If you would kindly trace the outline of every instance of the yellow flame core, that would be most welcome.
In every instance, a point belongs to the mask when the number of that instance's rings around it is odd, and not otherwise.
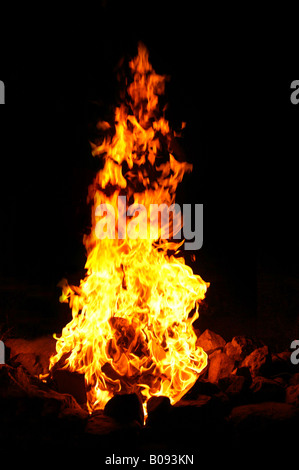
[[[163,114],[159,113],[159,95],[164,93],[165,77],[156,74],[148,60],[148,52],[144,45],[139,44],[137,57],[129,63],[133,80],[127,88],[127,100],[115,110],[114,133],[105,137],[99,146],[93,145],[93,154],[102,156],[104,164],[90,187],[88,200],[92,202],[92,231],[84,239],[87,255],[86,268],[87,274],[78,287],[68,285],[67,280],[62,282],[61,302],[68,302],[72,311],[72,320],[63,328],[61,336],[56,338],[56,354],[50,358],[50,370],[56,365],[84,374],[87,392],[87,404],[90,411],[103,408],[108,400],[117,393],[138,393],[144,405],[151,396],[167,395],[174,404],[188,391],[207,364],[207,355],[196,343],[196,336],[192,324],[198,316],[199,305],[209,285],[187,265],[182,257],[168,254],[170,249],[176,251],[180,245],[162,238],[160,229],[158,241],[148,236],[143,238],[119,237],[116,229],[114,238],[98,239],[95,232],[96,223],[100,219],[95,214],[95,208],[100,204],[109,203],[115,210],[115,226],[118,221],[118,196],[125,195],[127,203],[142,203],[148,211],[150,204],[172,204],[175,200],[175,191],[185,172],[193,169],[189,163],[177,161],[171,152],[172,132]],[[114,127],[102,121],[97,128],[109,132]],[[139,224],[148,222],[139,220]]]

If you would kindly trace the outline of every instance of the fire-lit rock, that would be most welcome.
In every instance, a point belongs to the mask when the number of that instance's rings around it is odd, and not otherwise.
[[[204,376],[200,376],[183,398],[171,406],[169,397],[161,396],[152,397],[146,402],[147,420],[143,414],[143,405],[136,394],[117,394],[107,402],[105,409],[89,413],[84,403],[80,406],[74,397],[77,385],[84,386],[83,376],[56,369],[51,380],[44,382],[30,374],[26,368],[15,361],[10,365],[0,365],[0,411],[3,426],[0,430],[0,439],[9,447],[13,435],[16,441],[21,440],[27,446],[34,442],[39,442],[39,446],[47,446],[48,441],[54,442],[64,440],[68,446],[76,448],[76,441],[84,449],[90,451],[95,448],[113,449],[121,445],[125,450],[133,443],[144,448],[151,446],[168,449],[190,446],[197,449],[199,440],[205,449],[212,445],[211,434],[225,450],[232,442],[239,447],[250,440],[254,448],[284,439],[287,443],[293,437],[292,429],[299,425],[299,372],[293,367],[272,377],[270,373],[277,370],[267,360],[267,350],[263,347],[255,350],[245,358],[239,366],[235,367],[236,362],[220,348],[210,354],[208,368]],[[61,383],[62,388],[57,387],[59,379],[63,379]],[[67,387],[70,393],[64,393]],[[254,375],[259,370],[259,375]],[[247,366],[242,365],[246,361]]]
[[[275,380],[260,376],[254,376],[252,384],[250,388],[252,395],[252,400],[256,402],[271,401],[276,401],[280,402],[284,401],[285,397],[285,389],[280,383]]]
[[[245,377],[232,374],[229,375],[229,376],[219,379],[218,384],[221,390],[227,394],[229,398],[234,399],[238,397],[243,393],[244,393],[248,392],[249,386],[249,384]]]
[[[224,352],[218,350],[213,352],[209,358],[208,380],[213,383],[217,383],[220,379],[227,376],[231,374],[234,369],[235,363],[232,359],[227,356]]]
[[[286,402],[293,405],[298,406],[299,406],[299,384],[295,384],[297,385],[290,385],[286,390]]]
[[[211,408],[213,400],[210,396],[201,395],[195,400],[185,400],[183,399],[178,402],[172,407],[170,420],[172,424],[176,426],[179,425],[195,422],[202,423],[202,424],[206,423],[209,415],[209,411]]]
[[[256,349],[250,354],[245,358],[241,365],[243,367],[248,367],[252,376],[253,377],[264,374],[268,372],[271,364],[271,356],[269,350],[267,346],[263,346],[263,347]]]
[[[86,412],[83,411],[72,395],[59,393],[49,388],[44,384],[29,375],[25,369],[21,366],[15,368],[8,366],[0,366],[0,408],[8,417],[13,415],[18,418],[24,418],[37,419],[45,417],[59,418],[67,409],[69,417],[73,413],[78,416],[86,417]]]
[[[49,366],[49,360],[51,355],[55,353],[55,339],[51,336],[45,336],[30,340],[19,338],[10,338],[4,343],[9,350],[10,361],[20,364],[31,374],[34,375],[44,374],[48,372]]]
[[[103,436],[112,435],[117,432],[122,428],[121,424],[113,418],[106,415],[101,411],[98,411],[89,418],[85,429],[85,433],[93,435]]]
[[[214,350],[219,349],[223,349],[226,343],[224,339],[219,335],[208,329],[206,329],[198,338],[196,344],[202,348],[207,354],[211,354]]]
[[[8,398],[15,398],[22,397],[26,396],[26,390],[30,387],[30,383],[28,378],[26,374],[22,368],[14,368],[10,366],[6,365],[0,365],[0,399]]]
[[[9,361],[13,362],[18,365],[22,365],[30,374],[35,375],[43,374],[47,369],[44,369],[42,365],[38,360],[38,358],[36,354],[32,353],[20,353],[16,355]]]
[[[162,396],[157,397],[152,397],[148,400],[147,405],[147,411],[148,417],[146,421],[148,425],[154,425],[161,424],[161,422],[165,423],[168,418],[171,411],[171,406],[169,398]]]
[[[105,415],[103,411],[97,411],[89,418],[85,428],[85,433],[88,435],[104,436],[107,437],[115,438],[115,434],[119,433],[123,429],[123,425],[118,421],[110,416]]]
[[[55,369],[53,373],[53,379],[57,387],[57,389],[60,393],[64,393],[72,395],[76,400],[80,404],[85,404],[87,400],[86,394],[85,385],[84,375],[75,372],[71,372],[67,370],[61,369]]]
[[[244,377],[249,386],[251,385],[252,381],[252,377],[250,371],[248,367],[237,367],[233,372],[235,375]]]
[[[291,362],[290,357],[291,353],[288,351],[282,351],[284,352],[276,353],[272,353],[271,356],[271,375],[276,375],[287,374],[291,373],[294,368],[294,367]]]
[[[244,405],[233,408],[229,418],[231,423],[240,431],[250,431],[250,433],[259,432],[265,432],[275,425],[282,431],[284,425],[287,431],[287,427],[295,423],[299,424],[299,410],[292,405],[286,403],[272,402],[271,401],[262,403]]]
[[[292,374],[289,380],[289,385],[295,385],[299,384],[299,372],[296,372]]]
[[[246,356],[247,356],[256,349],[263,346],[259,341],[253,339],[246,336],[235,336],[230,342],[226,343],[224,350],[227,355],[233,360],[239,362],[244,360]]]
[[[144,417],[142,404],[139,398],[136,394],[120,394],[116,395],[109,400],[105,406],[104,410],[104,414],[113,418],[120,422],[125,423],[133,421],[136,421],[143,425]]]
[[[121,447],[122,452],[128,452],[128,449],[138,441],[142,427],[138,421],[122,422],[104,414],[103,410],[96,410],[88,419],[80,440],[80,447],[90,452],[97,452],[102,454],[104,452],[106,456],[109,449],[113,449],[112,452],[117,448]]]
[[[196,399],[199,395],[203,395],[212,396],[216,394],[220,391],[219,388],[216,383],[209,382],[207,379],[203,379],[200,377],[189,391],[184,396],[184,400],[189,400]]]

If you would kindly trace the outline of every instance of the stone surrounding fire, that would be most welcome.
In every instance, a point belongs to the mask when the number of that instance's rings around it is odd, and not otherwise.
[[[196,449],[200,443],[207,448],[216,442],[219,449],[229,448],[238,449],[250,444],[250,448],[268,445],[292,445],[293,431],[299,424],[299,369],[290,362],[290,351],[274,352],[260,342],[245,336],[234,337],[228,343],[218,334],[206,329],[198,338],[199,343],[209,344],[209,360],[207,369],[181,401],[172,406],[167,397],[152,397],[147,404],[148,417],[144,424],[143,408],[136,394],[121,394],[114,397],[108,402],[104,410],[98,410],[89,414],[85,403],[78,403],[74,397],[84,395],[84,381],[73,379],[71,392],[69,377],[65,377],[65,391],[60,377],[57,382],[49,379],[47,383],[39,380],[37,376],[54,346],[52,338],[46,337],[31,341],[16,339],[6,340],[8,363],[0,367],[0,409],[3,425],[0,430],[1,442],[9,446],[12,438],[21,446],[39,445],[42,449],[50,440],[71,447],[80,441],[80,447],[87,449],[129,445],[133,443],[141,448],[151,449],[159,444],[164,450],[183,445]],[[62,370],[61,375],[70,373]]]

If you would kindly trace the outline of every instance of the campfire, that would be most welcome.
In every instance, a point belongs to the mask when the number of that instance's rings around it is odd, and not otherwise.
[[[85,465],[129,464],[142,469],[152,464],[193,463],[197,469],[206,462],[223,467],[226,460],[239,466],[253,456],[253,467],[265,456],[269,465],[294,452],[297,459],[299,415],[299,342],[297,332],[298,280],[295,274],[271,274],[258,265],[256,275],[246,261],[254,250],[248,251],[244,236],[238,244],[243,227],[239,218],[233,226],[238,228],[228,247],[224,247],[221,230],[215,232],[215,238],[202,249],[202,267],[197,269],[211,280],[211,288],[191,267],[187,244],[191,245],[184,204],[182,214],[178,209],[179,193],[193,167],[183,159],[177,145],[185,124],[170,126],[165,106],[167,77],[156,73],[150,63],[148,50],[140,43],[137,56],[127,63],[127,74],[119,74],[125,84],[113,117],[101,113],[92,147],[92,167],[97,167],[85,207],[91,214],[91,222],[83,241],[86,254],[77,281],[61,281],[58,296],[54,287],[68,269],[74,274],[73,256],[78,247],[71,242],[67,256],[61,257],[57,244],[44,256],[55,230],[58,244],[65,252],[66,226],[70,227],[70,243],[74,226],[68,219],[62,227],[60,217],[69,208],[69,186],[64,178],[52,179],[57,166],[51,162],[52,171],[38,177],[39,186],[32,185],[32,213],[27,198],[19,204],[29,182],[20,169],[17,179],[8,179],[8,203],[3,215],[13,208],[11,229],[3,225],[12,242],[2,245],[2,255],[7,254],[12,279],[2,279],[1,291],[0,356],[0,453],[13,466],[23,465],[27,457],[30,468],[48,459],[61,466],[78,468],[80,456]],[[217,147],[208,151],[206,157],[217,175],[204,180],[209,193],[204,196],[211,208],[208,221],[223,211],[223,198],[231,194],[242,202],[242,195],[232,183],[229,193],[222,190],[228,183],[221,171],[229,158],[230,147],[224,147],[219,168],[215,157]],[[75,108],[66,106],[73,90],[57,84],[62,96],[55,97],[51,118],[61,117],[62,143],[67,133],[64,127]],[[94,99],[94,73],[104,76],[101,60],[98,70],[82,81],[84,105],[87,98]],[[54,229],[43,232],[40,222],[49,201],[54,209],[63,198],[60,214],[44,222]],[[189,108],[187,121],[195,140],[188,155],[198,151],[197,121]],[[218,100],[199,112],[196,100],[191,104],[197,116],[218,116]],[[228,131],[240,117],[224,107]],[[209,226],[210,235],[222,227],[221,220],[230,221],[232,212],[228,211],[222,219]],[[48,115],[51,106],[45,106],[38,86],[36,97],[41,103],[40,116]],[[200,83],[193,81],[189,97],[193,99],[201,89]],[[21,158],[29,175],[26,145],[22,144]],[[57,163],[64,152],[53,134],[53,148],[58,151]],[[13,137],[16,135],[15,119],[20,109],[12,106]],[[183,70],[187,83],[194,58]],[[83,182],[86,162],[77,169]],[[39,231],[29,229],[34,216]],[[77,111],[81,115],[83,103],[79,96]],[[249,290],[258,305],[250,306]],[[53,191],[43,200],[50,181]],[[212,118],[215,138],[222,144]],[[25,246],[28,253],[27,257],[18,256]],[[22,261],[27,260],[33,266],[23,268]],[[274,252],[269,267],[278,261]],[[23,208],[27,218],[17,219]],[[36,144],[36,152],[40,163],[40,147]],[[25,128],[31,132],[31,118]],[[41,118],[42,140],[45,125]],[[116,31],[113,14],[112,35]],[[58,117],[56,104],[62,105]],[[11,156],[11,143],[6,159]],[[220,175],[224,182],[219,189]]]
[[[137,393],[143,404],[145,414],[147,401],[152,397],[167,396],[174,405],[190,389],[207,365],[207,354],[198,344],[193,325],[199,314],[200,303],[204,299],[208,284],[186,264],[180,250],[184,241],[174,239],[182,224],[182,216],[173,211],[177,186],[182,180],[185,173],[192,170],[192,165],[178,159],[172,147],[178,132],[172,131],[165,117],[165,108],[160,110],[160,96],[164,93],[166,77],[156,73],[149,61],[146,47],[139,43],[138,54],[129,64],[130,73],[124,100],[115,110],[114,122],[99,121],[97,127],[101,135],[98,142],[92,144],[93,157],[101,158],[103,164],[90,187],[88,197],[92,210],[91,232],[83,238],[87,256],[85,277],[78,286],[69,285],[66,279],[62,281],[61,302],[67,302],[72,310],[72,320],[64,327],[60,336],[56,336],[56,354],[50,358],[50,373],[58,368],[84,374],[87,394],[87,405],[90,412],[104,408],[109,399],[118,394]],[[166,208],[167,219],[157,216],[159,207]]]

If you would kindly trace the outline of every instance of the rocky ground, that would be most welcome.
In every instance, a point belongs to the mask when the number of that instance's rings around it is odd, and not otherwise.
[[[59,370],[54,378],[45,384],[36,377],[47,371],[49,358],[55,348],[55,340],[49,336],[28,340],[12,338],[6,340],[6,364],[0,366],[0,448],[17,458],[25,455],[35,455],[43,458],[59,449],[63,449],[65,457],[96,453],[100,463],[108,455],[182,454],[194,454],[199,462],[203,455],[209,453],[210,458],[224,460],[240,452],[245,460],[262,453],[269,461],[281,454],[286,460],[297,447],[299,419],[299,365],[293,365],[290,359],[291,351],[272,352],[268,346],[257,340],[244,336],[235,336],[228,343],[219,335],[207,329],[201,335],[198,331],[198,343],[209,354],[208,366],[189,392],[173,407],[167,397],[155,397],[148,401],[148,416],[145,426],[141,404],[136,395],[117,396],[108,402],[104,410],[90,414],[86,411],[84,381],[82,376]]]

